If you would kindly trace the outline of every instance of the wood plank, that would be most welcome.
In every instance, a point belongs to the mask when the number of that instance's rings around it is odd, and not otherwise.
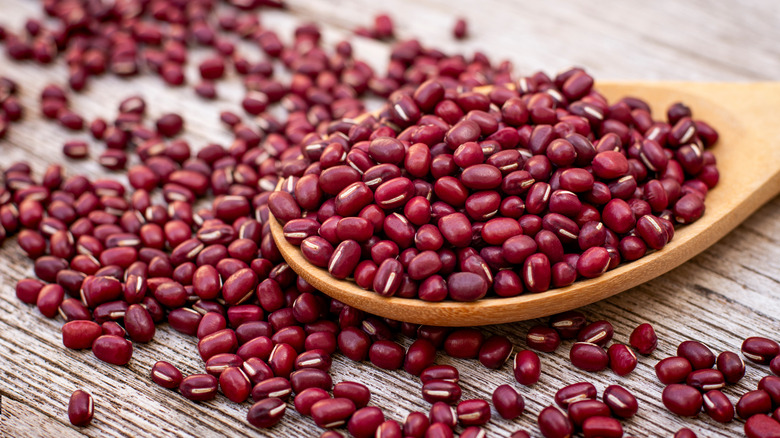
[[[388,9],[396,19],[399,37],[417,36],[450,52],[483,50],[494,59],[511,59],[518,73],[527,74],[540,69],[552,73],[573,64],[586,66],[598,79],[735,80],[778,80],[780,68],[780,10],[773,0],[719,2],[659,0],[651,4],[635,0],[598,2],[512,2],[485,0],[477,7],[463,0],[396,0],[390,5],[364,0],[289,0],[290,11],[263,12],[263,24],[280,31],[287,42],[296,23],[308,19],[322,24],[327,43],[350,38],[358,55],[369,60],[379,73],[386,69],[387,44],[351,37],[350,30],[369,23],[376,12]],[[615,342],[624,342],[635,325],[651,321],[660,337],[659,349],[649,357],[641,357],[639,367],[627,378],[619,378],[609,371],[592,374],[576,371],[568,361],[569,343],[564,343],[555,354],[542,354],[543,372],[540,382],[529,389],[514,383],[510,363],[495,371],[488,371],[476,361],[452,359],[440,353],[436,362],[454,364],[461,370],[464,398],[488,398],[496,385],[510,383],[525,397],[527,410],[518,420],[506,421],[496,414],[486,428],[489,436],[506,436],[521,427],[537,435],[536,414],[551,402],[555,389],[580,380],[592,381],[600,391],[610,384],[626,385],[639,397],[640,413],[623,425],[634,436],[669,437],[682,426],[691,427],[699,436],[726,437],[742,435],[743,421],[720,426],[702,414],[695,421],[670,415],[660,403],[661,386],[654,378],[653,364],[674,352],[679,341],[698,338],[717,350],[739,351],[741,339],[751,335],[774,336],[780,324],[780,201],[777,197],[720,242],[682,266],[653,281],[583,309],[591,320],[608,319],[615,325]],[[12,239],[0,247],[0,435],[11,437],[46,436],[318,436],[322,430],[290,408],[283,423],[264,432],[247,426],[245,416],[250,403],[232,404],[221,395],[209,403],[192,403],[149,382],[149,367],[158,359],[169,359],[188,374],[201,369],[194,340],[162,326],[151,344],[138,345],[129,367],[113,367],[96,360],[91,353],[65,350],[60,340],[61,319],[47,320],[34,307],[21,304],[13,294],[16,280],[32,275],[31,265]],[[205,104],[188,89],[173,89],[148,76],[127,81],[107,77],[91,82],[87,93],[72,96],[72,106],[84,117],[113,116],[117,102],[133,92],[146,96],[152,117],[169,111],[186,112],[187,138],[196,149],[210,142],[229,142],[216,116],[223,109],[237,110],[242,88],[236,77],[219,86],[220,100]],[[59,148],[65,139],[78,137],[37,116],[38,95],[46,82],[63,82],[64,64],[42,70],[29,63],[15,64],[0,53],[0,73],[22,82],[22,103],[30,109],[23,123],[12,125],[8,137],[0,143],[0,169],[21,158],[29,160],[37,173],[52,163],[62,163],[68,172],[111,177],[93,161],[79,162],[63,159]],[[356,364],[337,354],[332,371],[334,381],[361,380],[373,391],[372,404],[383,407],[388,418],[402,421],[410,411],[430,408],[421,398],[419,381],[406,373],[382,371],[367,363]],[[97,409],[92,425],[82,429],[69,426],[66,411],[69,394],[80,387],[94,395]],[[20,29],[25,17],[38,12],[39,4],[25,0],[0,0],[0,24]],[[485,332],[507,335],[518,350],[524,348],[527,329],[542,320],[486,327]],[[749,364],[746,379],[724,391],[734,401],[769,372],[767,367]],[[456,15],[468,16],[473,37],[460,43],[449,36]],[[200,49],[192,59],[200,59],[208,53]],[[101,150],[95,143],[94,156]]]

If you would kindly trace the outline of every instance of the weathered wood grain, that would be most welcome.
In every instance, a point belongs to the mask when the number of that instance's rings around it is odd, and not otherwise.
[[[734,80],[780,80],[780,10],[772,0],[749,2],[671,1],[531,2],[428,0],[399,0],[383,5],[365,0],[289,0],[289,12],[270,11],[262,16],[263,24],[280,31],[286,41],[297,22],[307,20],[322,23],[326,42],[350,37],[359,56],[370,60],[379,72],[386,66],[387,45],[348,36],[351,28],[369,23],[375,12],[385,9],[394,15],[400,37],[415,36],[450,51],[483,50],[494,59],[510,59],[518,72],[528,73],[541,69],[552,73],[573,64],[585,66],[599,79]],[[13,294],[16,280],[32,275],[31,264],[11,240],[0,246],[0,436],[16,437],[43,436],[319,436],[321,430],[291,409],[282,424],[265,432],[247,426],[245,417],[249,402],[239,406],[220,396],[208,403],[192,403],[151,383],[147,374],[156,359],[169,359],[187,373],[200,371],[195,342],[163,326],[149,345],[138,345],[129,367],[107,366],[87,352],[65,350],[60,340],[61,319],[46,320],[34,307],[20,304]],[[741,436],[742,420],[723,426],[701,414],[697,420],[681,419],[665,411],[660,402],[661,385],[655,379],[652,366],[661,358],[674,354],[676,344],[685,339],[699,338],[717,351],[738,351],[742,339],[752,334],[775,336],[780,324],[780,202],[777,197],[713,247],[664,276],[612,298],[583,309],[591,320],[608,319],[615,325],[615,341],[624,343],[634,326],[651,321],[662,340],[653,356],[640,358],[639,367],[626,379],[607,372],[583,374],[568,364],[568,342],[554,354],[544,354],[542,381],[530,388],[513,385],[526,397],[527,411],[516,421],[506,421],[495,415],[487,427],[490,436],[506,436],[520,427],[538,436],[534,420],[558,387],[581,380],[593,381],[599,390],[614,382],[633,389],[640,401],[640,413],[624,424],[627,432],[635,436],[667,437],[684,425],[706,437]],[[100,115],[113,116],[118,100],[134,92],[146,96],[152,117],[168,111],[186,112],[187,138],[197,148],[209,142],[228,142],[216,115],[223,109],[237,109],[242,86],[235,80],[219,85],[221,99],[210,105],[198,100],[190,89],[171,89],[148,77],[125,81],[107,77],[90,83],[89,92],[72,97],[72,106],[88,119]],[[49,163],[62,162],[69,172],[107,175],[96,163],[64,160],[59,149],[64,140],[75,136],[37,116],[37,94],[48,81],[62,82],[64,65],[44,70],[28,64],[14,64],[0,54],[0,72],[22,82],[22,102],[30,109],[23,123],[12,126],[9,136],[0,143],[0,168],[24,158],[40,173]],[[373,392],[373,404],[384,407],[387,417],[400,421],[412,410],[427,411],[429,406],[421,399],[419,381],[403,372],[385,372],[367,364],[356,364],[337,355],[333,368],[334,381],[355,379],[365,382]],[[488,398],[496,385],[513,382],[510,363],[496,371],[488,371],[475,361],[456,360],[439,355],[438,362],[456,364],[461,371],[464,398]],[[83,387],[95,396],[96,412],[92,426],[76,429],[67,422],[66,407],[71,391]],[[19,30],[26,16],[38,13],[37,1],[0,0],[0,23]],[[488,332],[507,335],[519,349],[524,347],[524,332],[539,320],[485,328]],[[734,401],[768,372],[768,368],[749,364],[746,379],[724,391]],[[452,40],[450,34],[455,15],[468,16],[472,37],[462,43]]]

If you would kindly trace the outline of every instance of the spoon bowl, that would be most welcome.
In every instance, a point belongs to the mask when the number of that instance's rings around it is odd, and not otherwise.
[[[780,192],[780,124],[774,110],[780,106],[780,83],[610,82],[600,82],[595,86],[611,102],[625,96],[634,96],[644,99],[656,113],[676,102],[683,102],[691,108],[696,119],[705,120],[719,132],[721,138],[711,150],[717,159],[720,181],[707,195],[705,213],[697,222],[676,229],[674,239],[662,249],[633,262],[625,263],[597,278],[577,281],[569,286],[535,294],[526,293],[510,298],[487,298],[472,302],[445,301],[433,303],[415,299],[393,297],[387,298],[361,288],[353,282],[335,279],[324,269],[314,266],[303,257],[299,248],[287,242],[282,233],[282,227],[275,219],[271,219],[271,232],[281,254],[294,271],[318,290],[350,306],[384,317],[413,323],[440,326],[476,326],[511,322],[541,317],[577,308],[609,297],[659,276],[684,263],[716,242]]]

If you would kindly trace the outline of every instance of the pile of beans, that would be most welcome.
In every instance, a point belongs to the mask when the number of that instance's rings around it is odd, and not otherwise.
[[[625,98],[611,105],[593,87],[592,77],[576,67],[551,78],[541,74],[520,80],[514,87],[498,85],[484,93],[447,88],[436,79],[395,91],[381,112],[358,121],[343,120],[338,136],[308,136],[279,190],[268,197],[270,210],[283,225],[288,242],[300,246],[304,258],[339,279],[352,278],[359,286],[381,295],[436,301],[475,301],[487,296],[509,297],[567,286],[577,280],[598,277],[624,260],[631,261],[664,247],[674,236],[674,224],[692,223],[703,215],[705,193],[719,181],[713,154],[703,149],[717,141],[717,133],[704,122],[692,120],[690,109],[678,103],[669,108],[666,122],[653,121],[649,107],[639,99]]]
[[[713,155],[704,149],[717,141],[717,133],[680,103],[669,108],[666,121],[654,122],[645,103],[630,97],[610,105],[591,87],[592,79],[579,68],[551,77],[541,73],[513,80],[510,63],[493,64],[483,55],[448,55],[413,40],[397,42],[384,76],[353,55],[348,41],[325,48],[316,25],[301,24],[289,45],[259,22],[258,7],[283,7],[276,0],[189,1],[166,0],[117,2],[44,0],[43,7],[50,20],[29,19],[19,34],[0,27],[0,39],[11,59],[47,64],[60,57],[66,59],[69,89],[77,92],[102,75],[155,75],[171,86],[184,85],[188,53],[193,47],[213,54],[198,65],[199,81],[191,86],[202,99],[217,98],[217,83],[235,72],[246,85],[242,114],[223,112],[220,119],[235,136],[229,148],[213,143],[194,150],[180,137],[185,121],[176,113],[148,121],[145,100],[135,95],[121,101],[116,118],[87,120],[69,108],[69,91],[52,83],[40,92],[40,114],[75,132],[87,130],[106,146],[97,159],[107,170],[126,170],[128,186],[116,180],[64,174],[61,165],[52,165],[37,179],[26,162],[4,168],[0,198],[0,236],[18,234],[18,244],[33,261],[36,277],[17,281],[16,296],[49,318],[63,318],[62,341],[67,349],[90,350],[97,359],[120,367],[131,362],[134,348],[153,340],[161,322],[196,339],[204,372],[184,376],[172,358],[155,363],[148,373],[155,383],[193,401],[213,400],[219,393],[237,404],[252,398],[246,421],[257,428],[273,427],[291,407],[325,429],[344,427],[355,437],[451,437],[456,424],[462,426],[461,437],[482,437],[493,407],[504,419],[518,418],[525,410],[524,398],[509,384],[494,389],[491,400],[463,400],[458,369],[434,363],[439,349],[455,358],[477,359],[488,369],[500,369],[516,349],[509,339],[476,329],[421,326],[372,316],[323,295],[297,276],[281,257],[269,232],[269,212],[284,222],[287,239],[301,245],[312,262],[368,288],[385,283],[378,293],[432,300],[472,300],[490,294],[509,296],[563,286],[663,247],[673,236],[673,223],[689,223],[701,215],[707,190],[718,182]],[[594,373],[609,365],[618,376],[628,376],[639,361],[635,353],[651,354],[658,341],[652,327],[643,323],[630,335],[629,345],[615,344],[604,350],[614,331],[608,321],[587,322],[577,311],[553,316],[547,326],[532,327],[513,361],[514,378],[523,386],[537,383],[543,362],[535,351],[552,352],[566,339],[576,339],[569,355],[574,366]],[[635,398],[621,386],[606,387],[600,402],[591,383],[582,382],[562,388],[537,420],[545,437],[564,437],[579,429],[587,436],[623,436],[619,418],[630,418],[638,408]],[[431,404],[429,413],[413,412],[403,422],[385,417],[364,384],[334,380],[329,371],[336,352],[356,361],[419,376],[421,397]],[[741,402],[749,437],[780,426],[765,414],[767,393],[774,407],[775,378],[765,378],[758,392]],[[0,131],[23,114],[12,81],[0,78]],[[91,394],[78,389],[69,400],[68,417],[73,425],[88,426],[95,412]],[[73,159],[89,158],[91,141],[65,141],[62,153]],[[389,103],[378,116],[363,117],[363,96],[389,97]],[[746,357],[770,361],[765,342],[752,340],[742,349]],[[370,36],[393,38],[391,17],[379,16]],[[255,45],[265,58],[253,62],[241,44]],[[406,350],[398,341],[398,334],[415,339]],[[458,39],[467,33],[462,19],[453,32]],[[723,366],[734,368],[740,357],[726,356]],[[487,95],[470,90],[489,84],[495,85]],[[286,111],[284,119],[270,113],[275,105]],[[704,375],[690,384],[711,385]],[[527,264],[520,274],[506,267]],[[780,360],[772,360],[772,371],[780,372]],[[322,437],[343,436],[330,429]],[[208,207],[192,207],[207,198]],[[270,194],[280,181],[284,190]]]

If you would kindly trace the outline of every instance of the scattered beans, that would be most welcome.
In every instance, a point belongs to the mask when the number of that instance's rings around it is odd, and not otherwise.
[[[123,100],[116,120],[95,119],[89,126],[94,139],[107,144],[98,161],[108,169],[123,170],[134,152],[140,162],[128,171],[132,195],[119,182],[64,176],[60,168],[50,167],[39,186],[27,165],[15,164],[5,170],[5,188],[0,190],[0,239],[19,230],[19,245],[35,261],[35,274],[48,284],[30,279],[17,282],[16,295],[50,318],[63,314],[63,345],[74,349],[91,348],[98,359],[120,366],[130,362],[133,342],[149,342],[165,318],[175,330],[195,336],[207,373],[184,377],[171,363],[159,361],[151,369],[151,380],[194,401],[211,400],[219,389],[235,403],[255,398],[246,420],[255,427],[271,427],[284,417],[287,398],[295,391],[295,408],[325,428],[346,425],[354,436],[401,436],[401,427],[368,404],[369,389],[356,382],[338,382],[329,398],[331,355],[338,349],[348,357],[387,369],[404,368],[422,379],[424,399],[456,404],[462,395],[456,368],[433,365],[439,346],[451,357],[476,358],[487,368],[500,369],[514,350],[508,338],[470,329],[419,328],[370,316],[321,295],[285,264],[267,228],[271,215],[284,224],[285,235],[314,264],[385,296],[469,302],[488,297],[537,293],[599,275],[652,249],[660,249],[673,237],[673,225],[693,222],[704,213],[703,195],[718,180],[713,161],[702,158],[718,135],[681,104],[669,108],[665,137],[649,139],[650,115],[640,100],[608,106],[592,88],[593,78],[576,68],[551,79],[542,74],[517,81],[518,91],[497,85],[489,97],[457,86],[510,82],[503,67],[493,68],[481,53],[470,62],[404,41],[395,48],[387,77],[380,78],[353,56],[350,43],[339,43],[332,55],[319,46],[321,32],[313,25],[300,26],[290,47],[246,14],[218,16],[219,29],[256,41],[265,54],[293,72],[289,84],[280,82],[270,61],[248,62],[237,46],[218,35],[206,16],[212,6],[164,9],[164,2],[132,17],[131,35],[107,57],[102,40],[127,14],[80,14],[77,26],[57,8],[46,12],[65,23],[63,39],[52,54],[35,40],[30,57],[40,63],[52,61],[60,49],[71,67],[69,85],[76,92],[101,73],[130,76],[146,70],[172,85],[182,85],[189,44],[213,47],[216,53],[198,65],[202,82],[195,86],[199,96],[212,98],[228,63],[245,78],[246,94],[241,104],[257,125],[229,112],[220,117],[236,138],[228,149],[214,143],[196,151],[177,136],[185,129],[182,114],[165,114],[146,127],[146,103],[137,95]],[[579,338],[570,351],[573,365],[595,372],[610,364],[618,375],[628,374],[638,363],[632,349],[619,343],[604,351],[614,332],[604,320],[588,325],[580,312],[567,312],[528,332],[528,348],[553,352],[563,339]],[[593,385],[580,384],[556,396],[557,404],[588,413],[575,422],[587,436],[622,436],[621,423],[606,417],[603,406],[625,419],[636,413],[636,400],[621,387],[608,387],[599,407]],[[710,389],[714,373],[706,347],[688,343],[677,351],[689,368],[670,362],[655,367],[660,379]],[[42,92],[41,112],[71,129],[83,129],[84,120],[69,108],[66,91],[52,85]],[[525,349],[514,356],[513,371],[517,382],[532,386],[541,376],[539,355]],[[569,436],[574,424],[553,405],[538,415],[543,436]],[[465,426],[485,424],[491,409],[484,399],[459,402],[455,417]],[[507,419],[523,412],[524,399],[506,384],[492,394],[497,411]],[[780,351],[772,340],[751,337],[741,349],[749,359],[768,364]],[[0,78],[0,102],[7,122],[22,117],[14,82]],[[411,414],[403,431],[408,436],[452,436],[451,426],[425,423]],[[381,119],[359,120],[365,91],[389,98]],[[651,326],[642,323],[628,341],[641,354],[652,354],[658,340]],[[766,396],[773,400],[775,383],[768,379],[758,395],[745,396],[742,413],[764,412]],[[717,364],[727,382],[740,380],[745,364],[724,353]],[[394,25],[389,15],[379,15],[367,33],[377,39],[393,39]],[[73,139],[62,146],[67,157],[87,158],[89,144]],[[396,331],[420,336],[407,352],[391,338]],[[670,195],[663,168],[679,169],[678,193]],[[12,58],[24,58],[20,40],[4,34]],[[33,40],[49,33],[43,24],[31,20],[26,27]],[[265,112],[277,101],[290,114],[282,121]],[[459,19],[453,32],[458,40],[467,36],[466,21]],[[191,207],[207,194],[215,196],[210,208]],[[761,419],[749,422],[751,431],[772,427]],[[71,38],[73,25],[95,33]],[[468,427],[461,436],[485,436],[479,429]],[[152,202],[157,187],[167,205]],[[162,33],[159,21],[170,21],[171,28]],[[437,61],[423,70],[418,62]],[[280,181],[282,190],[268,194]]]

